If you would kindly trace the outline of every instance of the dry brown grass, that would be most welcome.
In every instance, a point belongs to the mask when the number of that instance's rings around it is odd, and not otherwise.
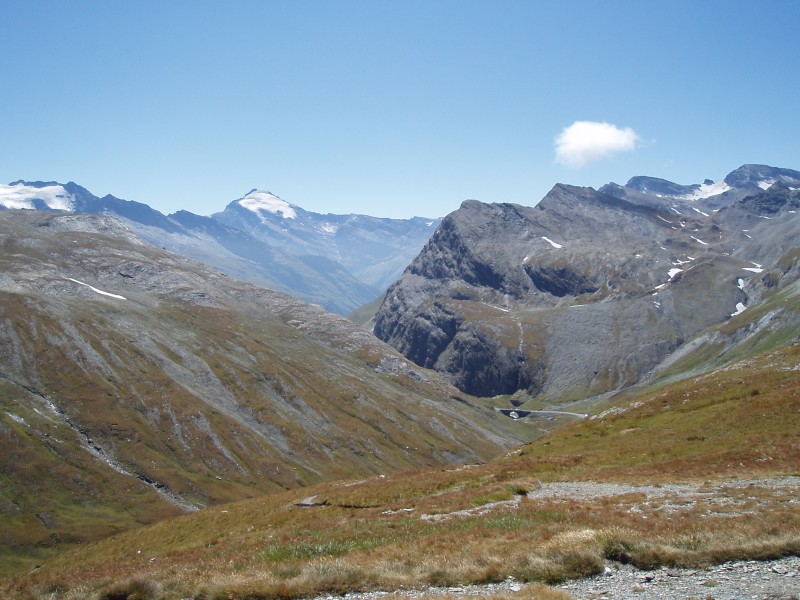
[[[375,508],[365,515],[358,509],[275,507],[247,533],[221,532],[190,548],[163,552],[155,539],[142,535],[136,545],[126,534],[115,541],[127,549],[128,559],[112,558],[105,561],[90,552],[16,583],[33,597],[44,597],[47,590],[69,590],[93,580],[95,590],[105,590],[114,583],[136,576],[161,583],[165,598],[284,598],[362,590],[413,588],[426,585],[451,586],[502,581],[511,575],[519,581],[551,583],[601,572],[605,557],[645,567],[664,565],[697,567],[737,558],[771,558],[800,552],[800,518],[788,503],[783,508],[771,507],[762,513],[708,517],[695,506],[669,514],[634,514],[630,509],[642,502],[637,495],[619,496],[613,510],[605,499],[586,501],[555,499],[548,501],[524,500],[513,508],[504,505],[484,515],[429,522],[408,514],[381,515]],[[251,503],[229,506],[231,514]],[[132,548],[145,547],[141,557]],[[246,515],[238,514],[229,526]]]
[[[800,416],[800,373],[796,370],[800,359],[800,344],[788,349],[752,360],[745,364],[673,384],[654,392],[627,393],[621,405],[631,407],[623,412],[579,423],[525,447],[515,460],[529,464],[530,469],[551,475],[555,470],[559,477],[627,480],[672,481],[771,473],[800,473],[800,431],[790,425]]]
[[[361,510],[330,507],[277,509],[278,514],[259,523],[251,534],[216,536],[200,547],[158,555],[150,555],[121,564],[120,559],[80,566],[74,563],[60,572],[37,578],[39,591],[55,578],[64,590],[89,579],[126,579],[135,573],[163,583],[166,598],[177,598],[192,594],[207,598],[277,598],[373,589],[400,589],[427,585],[448,586],[502,581],[511,575],[520,581],[552,583],[601,572],[605,557],[645,567],[664,565],[697,567],[738,558],[771,558],[799,552],[800,520],[787,502],[783,510],[773,507],[761,514],[709,517],[694,505],[676,513],[634,514],[631,509],[642,504],[639,494],[619,495],[610,511],[608,499],[585,501],[555,499],[548,501],[524,500],[513,508],[504,505],[484,515],[451,519],[433,523],[403,513],[385,516],[373,508],[369,515],[360,515]],[[142,538],[139,542],[145,547],[156,541]],[[245,505],[230,505],[230,512]]]
[[[766,559],[800,553],[800,516],[794,503],[796,489],[773,485],[723,486],[721,482],[746,476],[775,477],[800,474],[800,435],[791,416],[800,412],[799,378],[800,349],[796,347],[745,366],[661,388],[653,394],[624,401],[642,403],[624,412],[575,424],[491,463],[374,477],[355,482],[326,484],[214,508],[115,536],[52,559],[37,572],[0,584],[0,596],[64,600],[78,588],[99,595],[134,577],[159,584],[163,599],[194,597],[207,599],[286,598],[360,590],[391,590],[497,582],[512,577],[521,582],[545,584],[599,573],[606,558],[649,568],[660,565],[698,567],[735,559]],[[590,479],[629,483],[695,482],[702,494],[671,492],[652,497],[635,489],[611,496],[569,497],[530,495],[542,482]],[[320,506],[300,507],[298,501],[313,494]],[[537,585],[525,590],[550,591]]]

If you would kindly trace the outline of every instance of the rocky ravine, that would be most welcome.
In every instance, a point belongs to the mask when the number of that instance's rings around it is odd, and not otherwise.
[[[750,165],[733,172],[723,183],[673,187],[660,180],[637,178],[626,186],[609,185],[599,190],[558,185],[535,207],[468,201],[444,220],[430,241],[389,292],[375,318],[374,333],[416,363],[443,373],[460,389],[482,397],[523,391],[552,400],[566,401],[613,390],[642,380],[670,355],[702,333],[741,314],[740,327],[772,293],[797,282],[800,229],[800,172]],[[784,327],[798,329],[795,300],[781,307],[771,316]],[[737,337],[731,334],[723,343],[733,344]]]

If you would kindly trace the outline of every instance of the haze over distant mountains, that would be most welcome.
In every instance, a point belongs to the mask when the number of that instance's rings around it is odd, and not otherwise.
[[[143,239],[155,245],[202,262],[236,278],[286,292],[344,315],[378,297],[395,281],[433,233],[441,220],[416,217],[408,220],[379,218],[361,215],[338,215],[313,213],[291,204],[268,192],[253,190],[242,198],[229,203],[224,210],[207,218],[183,210],[168,216],[140,202],[122,200],[110,195],[100,198],[75,183],[17,181],[7,186],[0,185],[0,208],[116,215]]]

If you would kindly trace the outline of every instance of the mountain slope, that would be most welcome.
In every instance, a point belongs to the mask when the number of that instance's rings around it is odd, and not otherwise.
[[[598,191],[558,184],[536,207],[468,201],[445,219],[435,235],[388,293],[375,318],[374,333],[418,364],[444,373],[461,389],[477,395],[513,394],[521,390],[550,402],[578,399],[631,385],[658,371],[661,362],[709,329],[743,313],[735,322],[745,328],[754,308],[781,289],[795,285],[800,234],[800,172],[748,165],[730,174],[723,183],[686,186],[636,177],[626,187],[611,184]],[[798,300],[791,294],[774,315],[774,327],[781,323],[797,333]]]
[[[253,190],[242,198],[230,203],[225,210],[211,216],[220,222],[251,234],[279,252],[303,255],[323,256],[342,265],[360,281],[378,291],[370,300],[382,292],[400,276],[403,270],[432,235],[441,220],[416,217],[407,220],[379,218],[361,215],[342,215],[313,213],[291,204],[268,192]]]
[[[512,579],[517,588],[526,582],[554,583],[599,574],[607,567],[658,569],[657,578],[677,581],[673,568],[699,569],[733,560],[767,560],[800,554],[800,514],[797,510],[797,462],[800,434],[791,416],[800,410],[800,346],[794,345],[705,375],[649,389],[628,390],[599,408],[594,414],[487,463],[317,485],[310,489],[272,494],[187,515],[74,549],[0,586],[0,593],[19,598],[49,598],[57,586],[65,599],[97,593],[100,598],[126,597],[124,592],[154,590],[151,596],[165,599],[310,597],[367,590],[406,592],[432,585],[454,587]],[[532,586],[507,598],[566,598],[562,591]],[[641,573],[633,593],[645,597],[676,597],[651,586]],[[781,598],[799,586],[792,572],[783,571]],[[720,588],[707,572],[705,588]]]
[[[203,217],[183,210],[167,216],[139,202],[122,200],[110,195],[100,198],[75,183],[17,181],[8,186],[0,186],[0,209],[21,209],[115,215],[121,218],[142,238],[152,244],[205,263],[234,277],[285,292],[344,315],[376,298],[394,281],[427,240],[438,225],[439,219],[382,219],[358,215],[319,215],[289,204],[273,195],[255,190],[213,217]]]
[[[433,374],[414,368],[394,351],[348,321],[283,294],[245,284],[142,242],[116,219],[104,216],[7,211],[0,213],[0,493],[0,508],[4,520],[3,552],[17,555],[84,540],[182,511],[280,489],[293,488],[336,477],[373,474],[488,457],[518,439],[498,416],[477,406]]]

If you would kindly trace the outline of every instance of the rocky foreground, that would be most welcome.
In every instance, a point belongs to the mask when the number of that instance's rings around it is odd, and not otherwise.
[[[578,599],[600,599],[605,598],[618,600],[633,599],[641,600],[671,598],[690,598],[723,600],[744,599],[800,599],[800,557],[788,557],[780,560],[760,562],[752,561],[729,562],[704,570],[670,569],[663,568],[655,571],[642,571],[628,565],[608,564],[605,573],[596,577],[560,586]]]
[[[642,600],[683,599],[726,600],[755,599],[797,600],[800,596],[800,557],[792,556],[770,561],[731,561],[704,569],[682,569],[662,567],[654,570],[642,570],[630,565],[607,560],[604,572],[594,577],[570,581],[553,588],[576,600]],[[763,487],[779,493],[793,495],[792,503],[798,503],[796,492],[800,487],[800,477],[786,477],[734,481],[713,485],[670,484],[657,486],[583,482],[547,483],[527,494],[530,499],[578,499],[583,500],[627,494],[642,494],[642,504],[634,510],[657,504],[667,513],[702,501],[712,513],[726,506],[731,516],[743,510],[759,510],[759,505],[746,507],[740,502],[733,501],[725,492]],[[510,577],[502,583],[456,587],[433,587],[417,590],[402,590],[391,592],[354,593],[343,596],[347,600],[371,600],[397,598],[458,598],[467,597],[538,598],[536,593],[526,594],[526,585]],[[333,600],[334,596],[320,596],[314,600]]]
[[[800,557],[789,557],[779,560],[762,562],[752,561],[729,562],[704,570],[672,569],[663,568],[651,571],[643,571],[629,565],[609,562],[604,573],[595,577],[567,583],[558,587],[575,600],[660,600],[664,599],[765,600],[795,600],[800,597]],[[501,583],[448,588],[434,587],[413,591],[355,593],[342,596],[321,596],[314,600],[370,600],[400,598],[424,598],[445,596],[451,598],[519,595],[526,599],[525,584],[509,579]]]

